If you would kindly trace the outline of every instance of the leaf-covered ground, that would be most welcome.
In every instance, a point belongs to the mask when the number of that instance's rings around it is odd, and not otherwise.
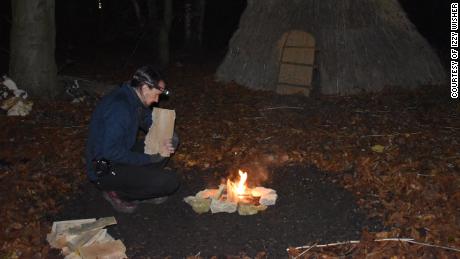
[[[239,168],[280,168],[291,165],[313,166],[328,174],[331,179],[353,193],[359,206],[366,211],[367,217],[383,222],[388,231],[376,233],[363,231],[361,244],[325,248],[315,247],[305,253],[305,249],[291,250],[291,254],[307,258],[328,258],[340,255],[380,258],[401,255],[412,258],[435,258],[460,257],[459,252],[445,249],[401,242],[373,242],[372,239],[401,237],[441,246],[460,249],[460,103],[450,99],[447,86],[443,89],[430,87],[413,93],[368,95],[352,97],[328,97],[308,98],[300,96],[280,96],[268,92],[252,91],[232,83],[226,84],[214,82],[211,69],[196,64],[178,68],[174,67],[169,70],[169,85],[174,93],[173,97],[160,103],[162,107],[175,108],[177,115],[176,128],[182,140],[180,149],[174,157],[174,166],[191,171],[214,172],[212,168],[227,168],[222,178]],[[88,121],[94,104],[73,104],[61,101],[51,102],[36,101],[31,116],[16,118],[0,115],[0,207],[0,243],[1,255],[26,258],[47,257],[49,250],[45,240],[51,221],[70,197],[74,197],[86,182],[82,157],[86,138]],[[128,72],[114,73],[112,69],[110,75],[98,79],[117,81],[127,78]],[[304,245],[315,245],[309,240],[305,240]]]

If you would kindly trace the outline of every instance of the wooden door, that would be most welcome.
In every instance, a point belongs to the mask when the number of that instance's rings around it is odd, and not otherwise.
[[[300,93],[309,96],[311,89],[315,52],[315,38],[310,34],[303,31],[290,31],[282,35],[280,43],[281,48],[280,52],[279,67],[279,72],[276,92],[280,94],[293,94]]]

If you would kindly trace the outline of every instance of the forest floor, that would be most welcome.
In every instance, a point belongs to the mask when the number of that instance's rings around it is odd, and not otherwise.
[[[450,99],[447,87],[443,89],[428,87],[417,92],[365,95],[350,97],[324,97],[280,96],[269,92],[253,91],[232,83],[225,84],[214,82],[212,73],[215,67],[196,64],[184,64],[168,69],[168,84],[174,94],[159,107],[176,109],[176,128],[182,143],[170,164],[181,173],[183,184],[178,193],[165,203],[157,206],[141,206],[135,214],[126,215],[115,213],[86,180],[83,157],[88,122],[95,102],[73,103],[66,101],[45,102],[36,100],[31,115],[24,117],[10,117],[0,114],[0,203],[1,208],[0,257],[44,258],[56,256],[57,251],[51,251],[45,239],[53,221],[115,215],[119,224],[108,229],[112,235],[123,240],[130,258],[193,258],[217,256],[232,258],[287,258],[289,254],[298,258],[327,258],[335,256],[389,258],[394,255],[410,258],[459,258],[460,243],[460,103]],[[233,175],[239,168],[246,169],[250,178],[267,177],[262,185],[277,190],[279,199],[276,205],[257,215],[243,217],[236,214],[196,215],[182,199]],[[100,65],[96,67],[81,66],[73,70],[73,74],[108,82],[119,82],[128,78],[134,67],[117,70]],[[424,244],[415,244],[404,241],[373,241],[384,238],[410,238]],[[360,239],[359,243],[324,247],[320,244]],[[313,244],[310,250],[294,247]]]

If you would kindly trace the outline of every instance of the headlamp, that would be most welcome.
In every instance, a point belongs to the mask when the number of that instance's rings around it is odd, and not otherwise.
[[[161,91],[161,95],[169,96],[171,95],[171,91],[167,89],[166,88],[162,89],[157,85],[151,85],[153,84],[146,82],[142,82],[144,83],[151,86],[156,89],[160,91]]]
[[[165,89],[162,91],[162,95],[169,96],[171,95],[171,91],[167,89]]]

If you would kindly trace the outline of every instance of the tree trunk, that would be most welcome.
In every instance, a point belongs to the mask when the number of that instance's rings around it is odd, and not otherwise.
[[[141,29],[144,25],[144,19],[141,13],[141,9],[139,4],[137,0],[131,0],[136,16],[136,17],[138,21],[139,26]]]
[[[164,0],[163,21],[162,25],[159,32],[159,60],[161,65],[165,67],[168,63],[169,65],[170,57],[169,38],[169,34],[173,17],[172,8],[172,0]]]
[[[148,0],[147,3],[148,15],[148,19],[149,25],[153,28],[157,27],[158,21],[158,1],[156,0]]]
[[[31,95],[46,98],[52,98],[56,96],[57,92],[57,70],[55,60],[55,0],[12,0],[12,25],[10,39],[10,64],[9,68],[11,77],[17,84],[21,88],[29,92]]]
[[[240,20],[240,26],[231,39],[228,52],[216,75],[218,80],[233,81],[253,89],[274,90],[278,81],[279,63],[281,52],[280,43],[284,33],[294,30],[310,33],[316,40],[316,53],[315,66],[318,85],[313,85],[322,93],[328,95],[345,95],[363,92],[378,92],[388,88],[403,89],[426,85],[441,84],[447,81],[446,74],[437,55],[409,20],[397,0],[324,0],[320,1],[310,0],[248,0],[248,5]]]
[[[186,0],[184,3],[184,37],[185,45],[187,46],[191,45],[192,27],[192,20],[193,16],[192,3],[190,0]]]
[[[202,47],[203,43],[203,39],[204,23],[205,9],[206,11],[205,5],[206,7],[206,0],[198,0],[198,12],[197,10],[198,15],[197,32],[197,39],[199,47]]]
[[[202,47],[202,43],[204,20],[206,0],[186,0],[184,3],[184,45],[185,49],[192,50],[196,51],[197,49]]]

